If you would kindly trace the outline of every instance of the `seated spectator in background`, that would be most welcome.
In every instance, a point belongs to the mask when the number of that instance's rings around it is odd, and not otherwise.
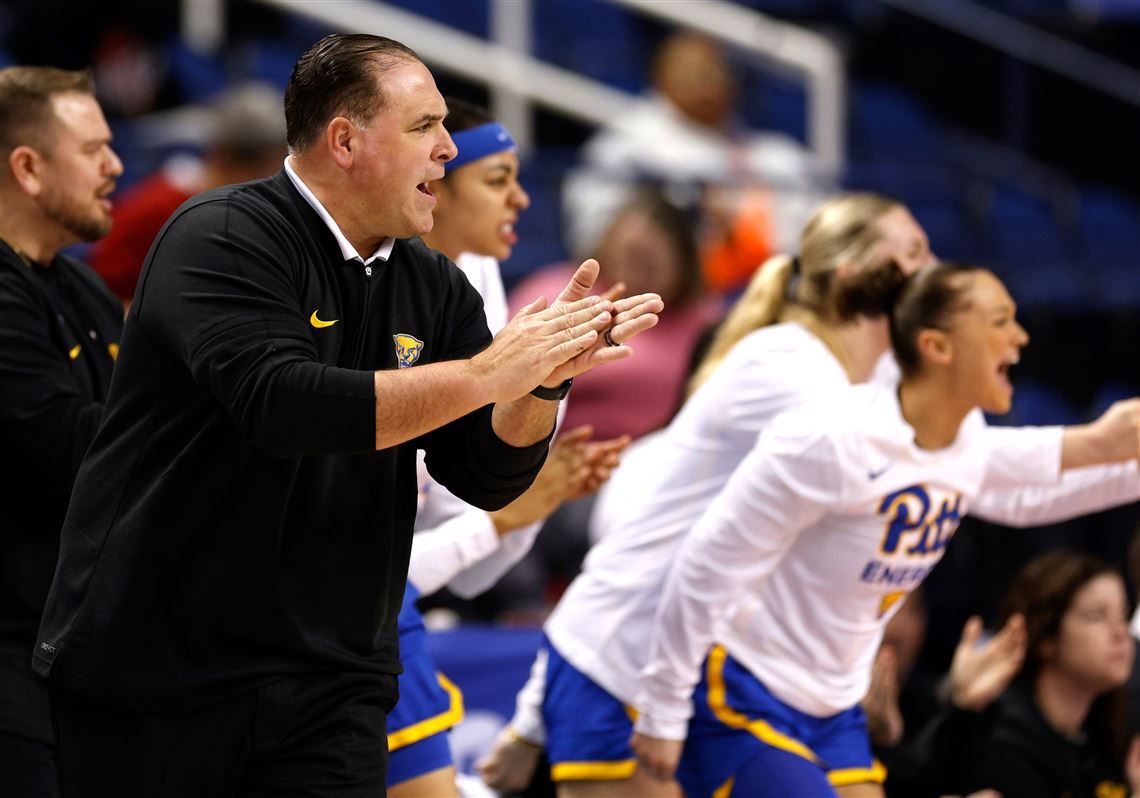
[[[1016,577],[1006,597],[1002,612],[1003,620],[1018,612],[1025,617],[1028,639],[1027,660],[1017,681],[995,702],[985,735],[976,736],[976,751],[966,785],[972,789],[993,787],[1006,798],[1041,798],[1064,795],[1073,798],[1124,798],[1140,791],[1140,744],[1125,745],[1120,701],[1134,659],[1134,644],[1128,629],[1129,605],[1123,579],[1116,568],[1093,556],[1058,550],[1029,562]]]
[[[0,495],[5,515],[0,536],[0,794],[24,798],[59,795],[53,753],[55,741],[46,685],[31,670],[32,651],[40,617],[57,564],[60,530],[81,459],[100,421],[120,340],[122,318],[119,303],[89,266],[59,252],[67,246],[104,237],[112,225],[108,199],[123,166],[110,145],[111,133],[96,99],[90,74],[43,67],[12,67],[0,70],[0,292],[0,430],[5,455],[0,465]]]
[[[874,665],[869,690],[861,705],[866,713],[868,730],[876,757],[887,767],[885,790],[887,798],[920,798],[924,796],[943,796],[957,781],[982,715],[1018,674],[1024,660],[1026,645],[1025,621],[1021,615],[1013,614],[996,634],[986,634],[981,617],[971,617],[963,629],[948,673],[940,677],[914,667],[925,638],[928,617],[922,590],[915,591],[888,624]]]
[[[222,94],[212,109],[207,147],[201,159],[184,154],[173,157],[158,171],[131,188],[117,201],[113,216],[116,222],[113,232],[91,250],[91,263],[129,310],[142,264],[156,236],[172,213],[190,197],[207,189],[267,177],[279,169],[286,154],[285,125],[280,92],[271,86],[251,83],[236,87]]]
[[[627,360],[612,364],[613,376],[586,374],[577,377],[565,404],[564,429],[590,426],[599,441],[627,435],[635,440],[667,423],[679,405],[693,349],[702,332],[718,316],[719,302],[703,296],[692,223],[688,215],[667,201],[657,189],[643,188],[616,212],[592,256],[606,259],[601,291],[617,288],[625,296],[649,289],[661,295],[669,308],[655,328],[641,335],[633,347],[642,366],[627,369]],[[594,495],[563,504],[546,522],[533,550],[480,600],[480,615],[536,622],[577,571],[589,547],[588,530]],[[554,297],[572,273],[572,264],[558,264],[535,272],[519,283],[507,298],[511,315],[536,296]],[[522,614],[504,617],[503,612]]]
[[[685,207],[702,206],[701,257],[707,286],[714,291],[728,290],[745,283],[755,268],[774,252],[794,250],[801,228],[827,190],[819,168],[803,145],[784,135],[747,129],[736,116],[736,82],[723,52],[715,42],[697,33],[683,32],[669,37],[658,50],[651,71],[652,88],[645,98],[587,142],[582,152],[582,166],[567,177],[563,197],[570,247],[575,252],[592,250],[616,209],[626,202],[639,181],[665,182],[669,198]]]
[[[570,429],[589,423],[599,439],[612,439],[626,433],[635,439],[667,423],[678,405],[692,348],[703,329],[716,318],[718,305],[702,297],[701,279],[696,263],[696,246],[689,218],[655,190],[644,189],[615,214],[592,256],[606,264],[604,277],[608,288],[623,283],[626,296],[649,290],[660,294],[669,307],[657,327],[640,336],[635,346],[639,357],[612,364],[609,374],[585,374],[575,380],[573,391],[567,401],[565,428]],[[511,315],[535,296],[554,297],[573,271],[571,264],[561,264],[538,271],[519,283],[509,297]]]

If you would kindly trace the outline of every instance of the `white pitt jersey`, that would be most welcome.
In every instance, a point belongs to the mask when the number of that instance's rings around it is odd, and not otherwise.
[[[1025,486],[1026,478],[1010,483],[1003,469],[986,474],[991,454],[983,420],[977,412],[966,416],[952,445],[932,452],[915,445],[913,430],[902,417],[894,387],[873,384],[853,387],[784,415],[769,427],[684,543],[661,600],[637,706],[645,712],[637,728],[653,736],[681,738],[691,712],[690,695],[709,645],[718,641],[779,699],[803,712],[824,718],[855,705],[866,692],[873,660],[886,622],[935,566],[972,500],[984,487],[1003,489]]]
[[[582,573],[576,578],[545,625],[545,631],[562,657],[627,704],[636,696],[638,673],[644,664],[653,616],[665,576],[681,541],[756,441],[757,434],[779,413],[815,398],[848,388],[848,378],[836,359],[816,337],[795,323],[764,327],[741,340],[705,385],[693,395],[670,426],[628,456],[607,485],[605,529],[597,530],[600,541],[585,559]]]

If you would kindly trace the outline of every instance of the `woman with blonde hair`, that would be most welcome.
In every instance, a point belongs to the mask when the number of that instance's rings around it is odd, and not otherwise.
[[[935,260],[925,233],[902,203],[874,193],[849,193],[827,200],[805,225],[801,240],[801,254],[797,257],[781,254],[772,257],[757,270],[746,290],[722,324],[689,383],[687,396],[708,379],[738,341],[754,330],[779,323],[797,323],[822,340],[855,383],[867,378],[878,357],[888,348],[884,319],[861,316],[848,295],[866,291],[881,273],[877,268],[892,260],[907,274]],[[837,282],[849,277],[853,278],[840,296],[836,294]]]
[[[522,696],[542,695],[541,721],[526,700],[484,771],[499,786],[497,758],[519,754],[526,741],[546,744],[560,796],[677,794],[639,771],[629,740],[632,731],[631,708],[637,695],[657,602],[678,547],[775,415],[867,380],[888,346],[886,314],[899,273],[913,273],[933,260],[925,235],[902,204],[874,195],[852,193],[825,202],[806,227],[797,269],[794,259],[777,259],[764,266],[722,327],[708,357],[720,363],[696,374],[692,395],[668,427],[628,454],[600,498],[593,520],[600,539],[545,626],[545,690],[529,684]],[[1135,419],[1119,407],[1088,428],[1015,430],[985,428],[982,434],[993,454],[989,468],[1021,484],[1050,484],[1059,480],[1063,442],[1067,467],[1098,462],[1097,456],[1134,432]],[[994,520],[1022,524],[1071,517],[1093,504],[1122,502],[1138,492],[1137,480],[1113,473],[1112,487],[1094,495],[1075,486],[1061,500],[1048,490],[994,493],[980,497],[973,507]],[[840,767],[840,778],[883,779],[866,761]]]

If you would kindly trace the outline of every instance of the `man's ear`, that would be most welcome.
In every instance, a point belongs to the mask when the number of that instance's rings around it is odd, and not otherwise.
[[[8,166],[14,181],[23,193],[31,197],[37,197],[43,189],[43,182],[44,160],[41,154],[31,146],[25,145],[16,146],[8,155]]]
[[[944,331],[932,328],[927,328],[920,331],[917,338],[917,349],[922,359],[938,365],[947,365],[953,360],[954,350],[953,343],[948,335]]]
[[[352,121],[341,115],[331,120],[326,127],[325,136],[325,143],[336,165],[344,170],[352,166],[354,158],[354,146],[356,142],[357,127]]]

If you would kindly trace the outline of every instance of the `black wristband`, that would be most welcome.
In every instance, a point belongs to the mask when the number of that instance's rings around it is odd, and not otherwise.
[[[531,391],[530,394],[538,398],[546,400],[560,400],[564,398],[569,391],[572,384],[572,378],[566,380],[559,386],[555,388],[548,388],[540,385]]]

